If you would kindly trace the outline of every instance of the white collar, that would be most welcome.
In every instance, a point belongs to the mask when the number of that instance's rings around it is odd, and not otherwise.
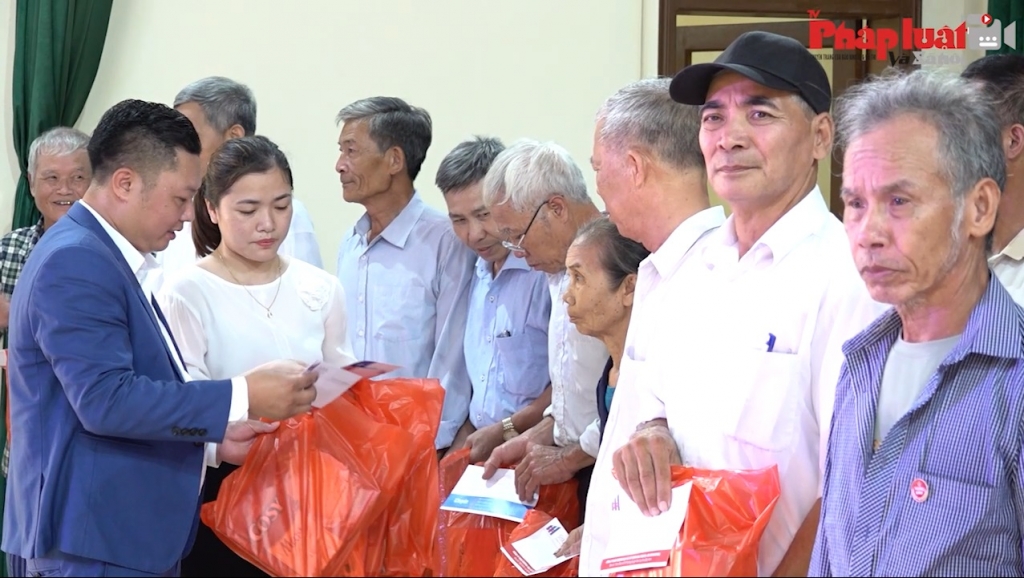
[[[158,268],[159,266],[154,258],[150,255],[145,255],[136,248],[118,231],[99,213],[83,199],[79,201],[97,220],[101,226],[121,252],[134,275],[141,280],[145,270]]]

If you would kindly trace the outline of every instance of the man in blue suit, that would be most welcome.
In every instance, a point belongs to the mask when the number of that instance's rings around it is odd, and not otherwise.
[[[151,252],[163,250],[192,215],[192,198],[200,186],[200,140],[189,119],[165,105],[129,100],[115,105],[101,119],[88,146],[94,179],[85,195],[41,239],[26,264],[11,302],[9,363],[12,444],[2,549],[27,560],[27,573],[37,576],[174,576],[195,535],[205,465],[242,462],[255,437],[275,429],[276,425],[244,419],[247,415],[283,419],[308,410],[315,396],[314,376],[295,361],[276,361],[230,380],[190,381],[159,308],[139,283],[155,265]]]

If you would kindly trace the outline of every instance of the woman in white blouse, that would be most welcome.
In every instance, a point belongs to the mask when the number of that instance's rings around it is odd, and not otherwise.
[[[280,256],[277,249],[288,232],[292,211],[292,174],[286,157],[274,143],[259,135],[228,140],[212,156],[201,194],[195,198],[196,212],[192,235],[202,260],[177,272],[161,290],[159,299],[192,379],[219,379],[238,375],[269,360],[286,358],[338,367],[355,362],[347,339],[345,297],[339,281],[327,272],[304,262]],[[202,524],[193,551],[182,561],[182,576],[266,576],[233,553]],[[235,468],[226,464],[208,471],[204,492],[204,502],[215,500],[222,480]]]

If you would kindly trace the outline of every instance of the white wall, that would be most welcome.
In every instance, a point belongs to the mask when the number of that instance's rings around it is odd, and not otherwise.
[[[296,192],[311,210],[327,268],[333,272],[337,243],[362,211],[343,202],[333,165],[336,159],[335,113],[345,104],[362,97],[383,94],[399,96],[430,111],[434,120],[434,142],[416,184],[431,205],[443,208],[443,200],[432,183],[438,162],[457,142],[475,133],[498,136],[509,142],[522,136],[557,141],[571,150],[592,187],[593,176],[588,167],[594,114],[603,99],[627,82],[657,74],[658,0],[307,0],[287,3],[276,0],[177,0],[173,2],[115,0],[99,74],[78,126],[89,133],[108,106],[129,97],[170,103],[177,91],[191,80],[217,73],[250,84],[259,102],[259,132],[277,141],[290,157],[296,177]],[[11,136],[12,117],[11,90],[16,2],[10,0],[0,7],[0,58],[4,72],[0,93],[0,184],[0,233],[8,230],[18,172]],[[925,26],[959,23],[966,13],[982,12],[987,0],[923,0]],[[964,54],[967,62],[981,54]]]
[[[249,84],[258,100],[258,132],[276,141],[288,155],[295,174],[296,192],[312,213],[326,268],[334,270],[336,250],[345,230],[362,214],[361,207],[344,203],[334,166],[337,156],[335,114],[347,103],[369,95],[394,95],[427,109],[434,119],[434,139],[417,184],[429,203],[443,209],[443,199],[432,182],[441,158],[459,141],[477,132],[500,137],[508,143],[522,136],[556,141],[571,151],[592,186],[593,178],[589,165],[594,114],[604,99],[622,85],[641,77],[641,3],[650,0],[490,0],[307,0],[285,3],[278,0],[176,0],[172,2],[115,0],[101,66],[78,127],[91,132],[105,110],[122,99],[135,98],[170,103],[178,90],[192,80],[217,73]],[[4,129],[0,182],[13,182],[17,173],[9,128]],[[9,226],[14,186],[0,190],[0,227]],[[13,51],[5,48],[8,71],[2,91],[6,127],[10,126],[10,71]],[[14,2],[6,3],[0,29],[11,31],[5,44],[13,45]]]

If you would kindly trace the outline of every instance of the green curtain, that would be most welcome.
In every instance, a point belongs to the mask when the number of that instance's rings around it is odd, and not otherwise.
[[[1013,52],[1024,53],[1024,0],[988,0],[988,14],[994,18],[1000,20],[1001,25],[1004,29],[1012,23],[1016,23],[1015,44],[1016,48],[1012,49],[1005,44],[1006,39],[1004,37],[1004,44],[997,50],[988,51],[988,54],[1009,53]]]
[[[35,224],[40,217],[29,192],[26,174],[29,148],[33,140],[48,129],[58,126],[73,126],[77,121],[86,102],[98,69],[106,35],[113,0],[17,0],[13,84],[13,141],[21,171],[16,193],[12,229]]]
[[[16,193],[12,229],[34,224],[40,217],[29,192],[26,175],[29,148],[33,140],[48,129],[58,126],[72,126],[78,121],[96,76],[105,40],[113,0],[17,0],[15,27],[15,45],[13,79],[13,142],[21,171]],[[4,379],[0,392],[0,416],[6,416],[6,375],[0,375]],[[0,477],[0,519],[2,519],[6,480]],[[6,440],[6,419],[0,419],[0,441]],[[6,559],[0,555],[0,576],[7,576]],[[3,339],[6,348],[6,334]]]

